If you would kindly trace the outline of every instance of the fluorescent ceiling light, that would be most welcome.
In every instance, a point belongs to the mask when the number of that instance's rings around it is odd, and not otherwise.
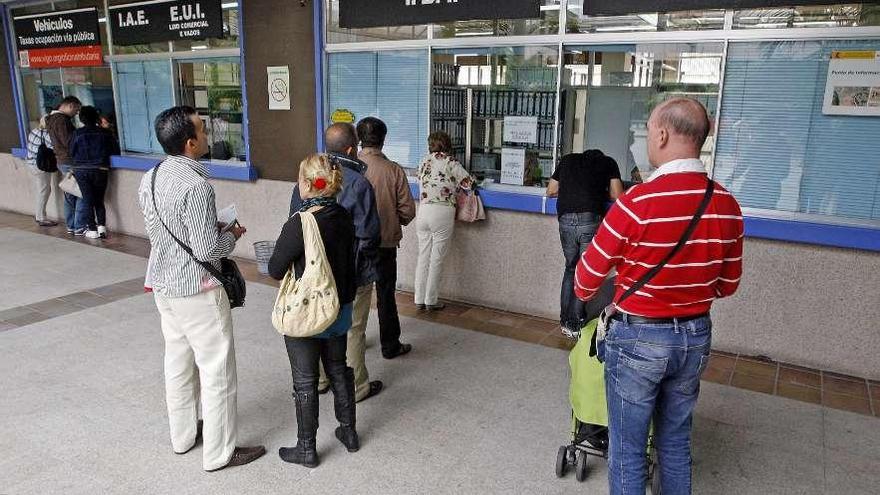
[[[540,7],[540,11],[556,11],[560,10],[560,6],[558,5],[550,5],[546,6],[542,6]]]
[[[206,45],[194,45],[190,48],[193,50],[204,50],[208,48],[208,46]]]
[[[652,31],[656,30],[656,26],[606,26],[594,28],[596,32],[610,32],[633,31]]]
[[[458,37],[482,36],[492,35],[495,34],[491,31],[481,31],[477,32],[457,32],[455,36]]]
[[[222,9],[230,9],[239,7],[237,2],[230,2],[228,3],[222,3],[221,5]]]

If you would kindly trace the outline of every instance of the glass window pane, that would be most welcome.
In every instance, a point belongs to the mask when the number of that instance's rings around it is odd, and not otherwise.
[[[180,86],[180,104],[194,107],[205,122],[210,149],[210,159],[217,160],[246,161],[245,146],[243,135],[243,108],[241,82],[240,60],[236,58],[220,58],[214,59],[182,62],[178,63]]]
[[[96,107],[102,114],[110,116],[115,114],[115,108],[111,72],[109,67],[84,67],[82,68],[62,68],[61,72],[65,96],[76,96],[83,104]]]
[[[436,50],[432,54],[433,74],[431,130],[443,130],[452,136],[455,153],[465,166],[480,179],[502,182],[502,150],[526,150],[522,173],[523,179],[517,185],[542,186],[552,173],[554,149],[558,62],[558,49],[550,46]],[[507,140],[504,133],[505,125],[517,125],[504,117],[513,117],[522,122],[528,122],[523,139]],[[471,130],[470,137],[466,133],[469,125]],[[468,151],[471,155],[470,160],[466,159]],[[466,149],[470,140],[470,150]]]
[[[62,85],[60,69],[22,69],[21,74],[26,116],[30,130],[38,126],[40,118],[49,113],[58,106],[63,98],[64,89]]]
[[[239,34],[240,32],[238,2],[225,2],[222,4],[223,12],[223,37],[219,38],[211,38],[204,40],[181,40],[172,42],[174,51],[180,51],[201,50],[215,48],[239,48]]]
[[[339,27],[339,0],[325,0],[325,4],[327,19],[327,43],[339,43],[395,40],[427,39],[427,25],[383,27],[355,29],[346,29]]]
[[[652,109],[661,102],[673,97],[691,97],[703,103],[714,122],[717,107],[723,49],[721,43],[700,43],[696,44],[655,44],[566,47],[563,76],[563,113],[562,154],[579,153],[589,149],[598,149],[618,162],[623,180],[636,182],[650,174],[646,143],[647,135],[646,123]],[[713,131],[703,149],[702,158],[710,165],[715,140]]]
[[[174,106],[173,88],[170,61],[145,61],[143,62],[121,62],[116,64],[120,108],[119,123],[123,132],[122,149],[130,152],[153,153],[159,154],[164,153],[155,136],[153,123],[158,114],[170,107]]]
[[[841,5],[790,7],[755,9],[736,11],[734,15],[734,28],[760,29],[787,28],[827,28],[880,25],[880,5],[845,4]]]
[[[553,35],[559,33],[560,0],[541,0],[541,19],[488,20],[459,21],[434,25],[434,36],[438,38],[473,37],[478,36],[505,36],[528,35]]]
[[[718,10],[668,12],[650,12],[619,16],[588,16],[583,13],[584,0],[569,0],[568,7],[568,18],[566,28],[567,33],[618,32],[649,31],[673,31],[723,29],[725,13],[724,9]]]
[[[385,122],[389,130],[384,149],[386,156],[407,168],[415,168],[427,151],[428,65],[426,50],[412,51],[392,51],[330,54],[328,60],[328,109],[330,114],[338,110],[347,110],[354,114],[356,121],[368,116],[380,118]]]
[[[880,135],[880,119],[872,117],[825,115],[822,110],[831,52],[837,50],[880,50],[880,40],[806,41],[731,43],[729,48],[721,113],[715,172],[716,178],[735,194],[744,207],[782,212],[789,217],[797,213],[815,215],[818,220],[836,222],[842,219],[867,221],[880,226],[880,160],[875,139]]]

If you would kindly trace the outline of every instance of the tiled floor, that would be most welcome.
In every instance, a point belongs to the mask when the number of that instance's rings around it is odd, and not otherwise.
[[[880,382],[758,358],[728,353],[716,349],[703,377],[705,381],[824,406],[835,409],[880,417]],[[557,322],[541,318],[504,312],[447,300],[447,308],[440,312],[422,312],[417,310],[409,293],[399,292],[397,297],[399,313],[404,316],[568,351],[573,347],[573,342],[560,335]],[[43,228],[37,226],[32,219],[23,215],[0,211],[0,228],[7,227],[48,235],[143,257],[149,255],[149,246],[145,239],[123,235],[112,235],[109,240],[95,241],[68,235],[63,227]],[[243,274],[247,280],[277,287],[277,282],[259,273],[254,262],[246,260],[238,260]],[[0,312],[0,331],[35,321],[41,321],[35,314],[27,312],[16,317],[3,318]],[[62,298],[74,304],[89,304],[99,300],[88,301],[101,294],[100,288],[81,294]]]

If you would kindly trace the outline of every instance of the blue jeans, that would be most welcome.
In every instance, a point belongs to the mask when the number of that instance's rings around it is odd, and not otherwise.
[[[574,295],[574,276],[576,267],[582,254],[593,239],[602,217],[592,212],[562,214],[559,218],[559,225],[560,239],[565,259],[565,270],[561,288],[560,307],[560,325],[568,329],[577,331],[586,323],[585,318],[584,303]]]
[[[85,169],[87,170],[75,170],[74,174],[83,196],[76,204],[75,223],[78,228],[85,228],[91,231],[95,231],[97,227],[106,225],[106,211],[104,200],[108,183],[109,172],[104,170]]]
[[[64,215],[68,231],[75,231],[86,226],[78,224],[77,211],[78,204],[81,200],[76,196],[64,192]],[[70,170],[70,166],[68,165],[59,164],[58,167],[62,174],[66,174]]]
[[[631,494],[644,495],[647,476],[647,448],[649,428],[652,420],[654,427],[654,445],[657,449],[659,466],[654,476],[659,476],[663,495],[691,494],[691,455],[690,438],[693,413],[700,389],[700,378],[708,362],[711,343],[711,319],[707,316],[684,322],[667,324],[636,324],[612,319],[604,344],[606,390],[609,415],[609,446],[608,457],[610,494],[614,495]]]

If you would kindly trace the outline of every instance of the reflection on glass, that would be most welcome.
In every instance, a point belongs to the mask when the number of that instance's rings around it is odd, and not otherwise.
[[[127,151],[132,152],[162,154],[163,150],[155,137],[153,123],[160,112],[174,105],[173,87],[171,73],[171,63],[166,60],[119,62],[115,64],[119,103],[120,104],[118,121],[123,139],[122,148]]]
[[[246,160],[243,133],[243,111],[240,66],[239,59],[231,58],[221,58],[197,61],[179,62],[178,67],[180,86],[180,104],[194,107],[205,123],[210,147],[210,158],[214,160]]]
[[[431,131],[442,130],[452,137],[455,154],[469,170],[479,178],[508,184],[542,186],[552,173],[553,164],[557,97],[558,51],[552,47],[535,46],[476,49],[436,50],[432,55],[433,79],[431,109]]]
[[[472,37],[487,36],[547,35],[557,34],[559,30],[560,0],[541,0],[540,19],[486,20],[460,21],[434,25],[434,36],[438,38]]]
[[[65,96],[75,96],[80,99],[83,105],[95,106],[103,115],[115,115],[115,109],[111,73],[110,68],[106,67],[65,68],[61,70]]]
[[[339,0],[325,0],[325,10],[327,17],[327,43],[363,42],[376,41],[422,39],[427,39],[427,25],[383,27],[355,29],[347,29],[339,27]]]
[[[845,5],[811,6],[755,9],[736,11],[734,15],[734,28],[762,28],[766,29],[781,28],[824,28],[866,26],[873,26],[880,25],[880,5],[860,4],[847,4]]]
[[[562,154],[579,153],[589,149],[599,149],[616,160],[623,177],[648,177],[651,169],[647,159],[646,137],[647,133],[646,124],[651,111],[657,104],[674,97],[691,97],[703,103],[714,122],[717,107],[723,48],[721,44],[703,43],[699,44],[655,44],[603,46],[595,50],[589,46],[568,47],[564,55],[563,80],[563,109],[561,117],[564,123],[561,136]],[[715,142],[713,130],[703,150],[702,158],[709,166]]]
[[[569,0],[566,32],[571,33],[654,31],[673,31],[723,29],[725,10],[686,11],[662,13],[657,12],[615,16],[589,16],[584,14],[584,0]]]
[[[29,128],[29,130],[37,127],[42,116],[46,115],[56,108],[64,97],[60,69],[21,69],[22,89]]]

